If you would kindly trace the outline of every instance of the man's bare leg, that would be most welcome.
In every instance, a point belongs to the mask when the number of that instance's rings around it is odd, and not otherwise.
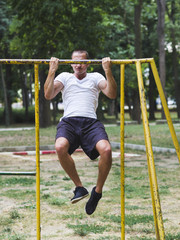
[[[86,205],[85,210],[86,208],[86,213],[89,215],[93,214],[96,208],[98,203],[102,196],[102,190],[105,182],[109,173],[112,163],[112,158],[111,147],[108,141],[106,140],[101,140],[96,144],[96,148],[100,154],[99,167],[98,177],[96,186],[92,189],[91,196]]]
[[[95,191],[98,193],[102,193],[102,191],[103,187],[108,175],[111,168],[112,162],[112,154],[111,147],[108,141],[106,140],[100,140],[96,145],[96,149],[97,149],[100,155],[99,164],[99,170],[97,182]]]
[[[59,160],[61,164],[61,165],[65,171],[74,183],[76,187],[78,186],[82,187],[82,183],[77,172],[76,167],[74,161],[70,155],[69,155],[68,151],[69,147],[69,143],[67,139],[63,137],[61,137],[56,140],[55,146],[58,156]]]
[[[56,140],[56,144],[55,145],[59,160],[61,164],[61,165],[65,171],[74,183],[76,187],[75,189],[73,199],[72,197],[71,202],[72,204],[76,203],[89,195],[87,189],[82,186],[82,183],[77,172],[74,161],[68,152],[69,147],[69,143],[67,139],[62,137],[61,137]]]

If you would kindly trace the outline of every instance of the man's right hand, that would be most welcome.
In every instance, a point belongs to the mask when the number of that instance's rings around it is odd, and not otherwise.
[[[51,57],[49,65],[49,70],[51,73],[55,73],[57,71],[58,67],[59,59],[54,57]]]

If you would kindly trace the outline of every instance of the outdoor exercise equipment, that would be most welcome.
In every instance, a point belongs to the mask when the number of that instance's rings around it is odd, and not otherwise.
[[[36,176],[36,172],[14,172],[2,171],[4,172],[0,172],[0,175],[9,175],[24,176]]]
[[[120,134],[121,140],[121,203],[121,240],[125,240],[125,198],[124,191],[125,181],[124,158],[124,83],[125,79],[124,75],[125,71],[125,65],[132,64],[136,65],[138,83],[140,99],[142,115],[144,131],[145,142],[147,159],[151,193],[153,210],[155,227],[156,235],[156,239],[160,240],[164,240],[165,238],[164,228],[163,224],[161,208],[156,174],[151,140],[148,118],[147,113],[145,93],[142,74],[141,63],[149,63],[151,67],[157,87],[168,124],[174,145],[179,160],[180,162],[180,149],[176,134],[173,126],[169,111],[163,90],[156,66],[153,58],[147,58],[145,59],[110,60],[112,64],[120,65],[121,74],[120,78],[121,82],[121,98],[120,102],[121,108],[120,118],[121,126]],[[0,64],[34,64],[35,80],[35,121],[36,143],[36,206],[37,228],[37,240],[41,240],[40,217],[40,160],[39,137],[39,87],[38,70],[39,64],[49,64],[50,60],[42,59],[0,59]],[[59,64],[102,64],[102,60],[59,60]]]

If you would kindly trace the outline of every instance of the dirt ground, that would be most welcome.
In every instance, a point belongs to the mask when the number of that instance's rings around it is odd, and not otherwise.
[[[41,239],[63,240],[74,239],[72,240],[86,239],[90,240],[101,239],[120,239],[121,233],[120,222],[112,221],[113,217],[120,216],[120,191],[112,198],[109,194],[112,188],[120,189],[120,180],[115,179],[113,173],[120,168],[119,152],[113,152],[113,169],[110,173],[104,188],[104,195],[95,213],[91,216],[87,216],[84,210],[85,204],[87,200],[83,200],[76,204],[71,204],[69,200],[73,195],[74,186],[68,178],[60,166],[56,154],[46,155],[41,155],[40,159],[41,171]],[[1,226],[0,227],[0,240],[36,240],[36,222],[35,177],[1,176],[2,182],[7,184],[1,186],[0,209]],[[179,163],[176,155],[170,156],[157,155],[156,166],[161,172],[160,182],[165,182],[168,177],[168,172],[172,173],[172,177],[168,183],[170,193],[165,195],[160,196],[162,211],[164,222],[165,233],[175,235],[180,234],[180,190],[178,182],[180,182]],[[20,156],[9,153],[0,153],[0,171],[36,171],[36,163],[35,156]],[[95,184],[98,170],[98,162],[90,161],[83,152],[72,154],[83,183],[86,183],[89,192]],[[151,199],[149,193],[148,197],[143,199],[139,197],[126,199],[127,206],[130,207],[126,211],[127,215],[142,214],[153,215]],[[126,227],[126,239],[155,239],[154,227],[150,225],[141,223]],[[125,154],[125,164],[126,168],[147,170],[147,163],[145,153],[135,154],[132,152]],[[29,183],[29,186],[20,182],[16,183],[8,183],[7,179],[13,178],[34,179],[33,184]],[[13,211],[19,214],[10,220],[10,215]],[[88,226],[96,229],[88,232],[88,233],[83,230],[88,227]],[[175,173],[177,181],[175,187],[172,178]],[[126,175],[128,184],[130,177]],[[106,231],[101,229],[105,225]]]

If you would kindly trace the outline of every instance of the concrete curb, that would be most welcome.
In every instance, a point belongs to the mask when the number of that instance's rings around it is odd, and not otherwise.
[[[146,151],[146,147],[144,145],[130,144],[125,143],[124,145],[126,148],[133,149],[137,150]],[[152,148],[154,152],[169,152],[174,153],[177,151],[173,148],[169,148],[157,147],[153,146]],[[111,144],[112,148],[116,148],[119,149],[120,147],[120,143],[116,142],[111,142]]]
[[[13,152],[28,151],[35,151],[35,146],[17,146],[13,147],[2,147],[0,148],[0,152]],[[48,145],[44,146],[40,146],[40,150],[55,150],[55,149],[54,145]]]
[[[35,146],[18,146],[14,147],[2,147],[0,148],[0,152],[22,152],[31,151],[35,151]],[[124,144],[125,148],[137,150],[146,151],[146,147],[144,145],[130,144],[126,143]],[[152,147],[154,152],[167,152],[174,153],[177,151],[173,148],[169,148],[157,147],[154,146]],[[55,149],[54,145],[48,145],[44,146],[40,146],[40,151],[54,151]],[[118,142],[111,142],[112,149],[113,148],[120,149],[120,143]]]

